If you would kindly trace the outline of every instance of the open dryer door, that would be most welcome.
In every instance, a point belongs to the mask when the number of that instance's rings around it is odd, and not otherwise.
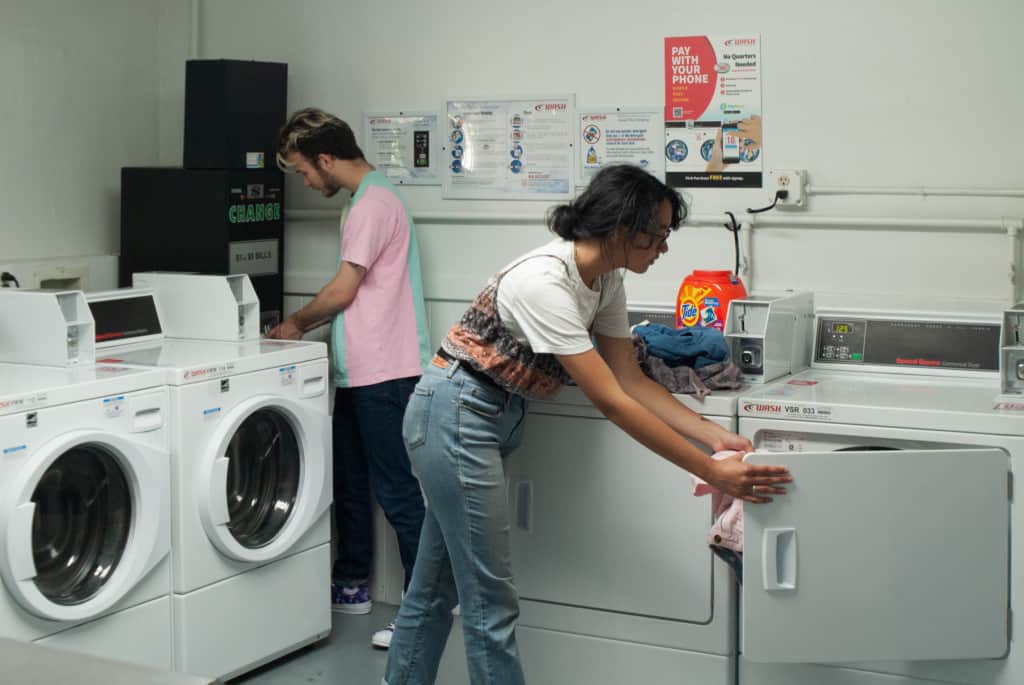
[[[764,662],[836,662],[999,658],[1008,650],[1009,519],[1008,456],[1000,449],[930,449],[926,450],[781,453],[757,453],[747,456],[751,463],[786,465],[794,477],[785,494],[768,504],[744,506],[743,652],[747,659]]]

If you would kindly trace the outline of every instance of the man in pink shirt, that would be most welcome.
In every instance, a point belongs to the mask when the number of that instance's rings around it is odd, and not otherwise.
[[[411,576],[425,510],[419,484],[412,472],[401,434],[405,407],[423,368],[431,359],[415,226],[391,182],[366,161],[349,126],[341,119],[312,107],[294,113],[281,131],[277,160],[282,169],[302,175],[305,185],[330,198],[343,188],[351,194],[350,207],[341,229],[341,252],[337,274],[310,302],[271,331],[268,337],[294,339],[330,320],[332,358],[336,390],[333,423],[335,509],[339,539],[331,591],[334,610],[343,613],[368,613],[372,607],[368,583],[372,559],[373,532],[370,487],[397,535],[407,586]],[[374,634],[373,645],[388,648],[394,624]]]

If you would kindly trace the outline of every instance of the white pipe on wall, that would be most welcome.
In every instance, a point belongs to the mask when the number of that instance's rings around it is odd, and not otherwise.
[[[1009,273],[1010,287],[1010,303],[1014,304],[1019,301],[1020,297],[1018,290],[1018,277],[1019,270],[1018,259],[1021,254],[1021,221],[1006,220],[1006,229],[1007,235],[1010,245],[1010,269]]]
[[[417,224],[455,224],[496,225],[543,224],[546,220],[544,214],[481,213],[413,212],[412,217]],[[339,210],[327,209],[291,209],[284,212],[285,221],[302,221],[337,220],[340,215]],[[686,225],[719,226],[726,223],[725,215],[705,214],[692,214],[687,217]]]
[[[988,219],[942,219],[866,217],[857,218],[849,217],[822,217],[748,216],[751,226],[756,225],[762,228],[808,227],[826,227],[883,228],[949,229],[961,231],[971,230],[995,233],[1005,232],[1010,243],[1009,260],[1009,302],[1013,303],[1017,301],[1017,278],[1021,231],[1024,227],[1024,219],[1016,218]]]
[[[198,59],[199,55],[199,35],[200,13],[200,0],[191,0],[190,8],[191,12],[191,30],[189,52],[189,59]]]
[[[884,195],[907,196],[948,196],[952,197],[963,196],[988,197],[1024,197],[1024,189],[987,189],[960,187],[939,188],[919,187],[881,187],[859,186],[823,186],[807,185],[804,192],[808,195]]]
[[[765,216],[757,215],[746,218],[748,222],[759,227],[826,227],[889,228],[946,229],[964,230],[979,229],[988,232],[1002,232],[1007,230],[1007,220],[1020,229],[1024,220],[1020,219],[1005,220],[1001,219],[941,219],[921,218],[863,217]]]
[[[906,229],[1005,232],[1010,242],[1010,300],[1017,301],[1017,272],[1024,219],[1015,218],[993,219],[950,219],[875,217],[858,217],[770,216],[746,214],[742,217],[740,274],[750,291],[754,290],[753,243],[753,228],[843,227],[875,229]],[[545,222],[543,214],[533,214],[413,212],[413,220],[420,224],[531,225]],[[338,210],[314,209],[292,209],[284,212],[286,221],[339,220]],[[710,214],[691,214],[687,219],[687,224],[701,226],[718,226],[726,223],[724,215]]]

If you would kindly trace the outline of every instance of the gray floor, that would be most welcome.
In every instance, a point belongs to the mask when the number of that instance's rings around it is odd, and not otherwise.
[[[371,635],[392,620],[397,612],[397,606],[375,603],[373,611],[366,615],[345,615],[336,613],[332,615],[332,632],[328,638],[231,681],[230,685],[294,685],[300,683],[329,683],[333,685],[379,685],[383,676],[387,651],[372,648],[370,642]]]

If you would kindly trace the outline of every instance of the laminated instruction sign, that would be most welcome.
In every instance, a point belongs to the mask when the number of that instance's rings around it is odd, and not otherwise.
[[[394,183],[416,185],[440,185],[437,160],[440,154],[438,140],[438,113],[393,112],[366,114],[364,118],[365,130],[366,159]]]
[[[762,157],[761,38],[757,34],[739,37],[709,36],[667,37],[664,42],[665,86],[665,148],[666,182],[677,187],[761,187],[763,174]]]
[[[665,168],[665,158],[661,151],[664,125],[658,108],[631,111],[620,108],[602,109],[595,109],[579,113],[578,118],[579,139],[578,143],[579,181],[583,184],[588,183],[601,168],[614,164],[633,164],[646,170],[660,180],[664,180]]]
[[[537,99],[501,100],[451,100],[446,103],[446,122],[442,195],[447,198],[512,199],[567,199],[572,191],[574,107],[571,97]]]

